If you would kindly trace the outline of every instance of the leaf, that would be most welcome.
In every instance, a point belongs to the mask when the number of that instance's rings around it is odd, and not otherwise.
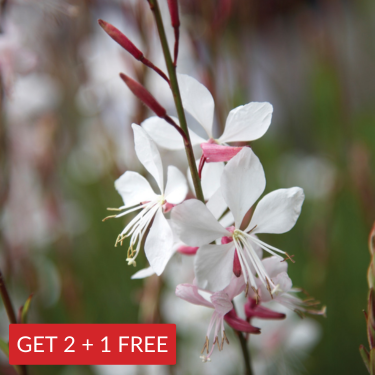
[[[375,375],[375,348],[373,349],[371,349],[370,354],[370,364],[369,362],[370,368],[370,373],[371,375]]]
[[[368,371],[370,372],[370,357],[368,352],[366,348],[362,345],[361,344],[359,348],[360,354]]]
[[[21,322],[19,322],[24,324],[27,323],[27,316],[28,312],[31,302],[31,300],[33,296],[33,294],[31,294],[26,301],[23,307],[22,306],[21,317]]]
[[[8,359],[9,357],[9,347],[8,343],[7,343],[0,338],[0,349],[7,357]]]

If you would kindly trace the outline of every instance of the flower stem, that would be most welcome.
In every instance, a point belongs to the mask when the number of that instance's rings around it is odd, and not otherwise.
[[[4,304],[8,317],[10,323],[13,324],[17,324],[17,321],[14,309],[7,289],[6,286],[5,281],[2,274],[0,269],[0,294]],[[17,371],[20,375],[27,375],[27,369],[25,365],[21,365],[19,366],[15,366],[15,367]]]
[[[10,323],[12,324],[16,324],[17,322],[16,317],[11,300],[4,281],[1,271],[0,272],[0,292],[7,314]]]
[[[245,375],[253,375],[253,372],[251,367],[251,363],[250,352],[247,346],[247,342],[246,339],[242,333],[243,332],[236,331],[237,335],[238,335],[242,352],[245,366]]]
[[[184,140],[185,149],[188,161],[196,194],[196,197],[204,203],[204,198],[200,180],[197,169],[193,150],[183,107],[178,84],[176,72],[176,67],[172,60],[167,40],[158,2],[158,0],[148,0],[150,7],[153,12],[156,22],[159,35],[170,80],[170,86],[172,91],[180,125],[186,136]]]

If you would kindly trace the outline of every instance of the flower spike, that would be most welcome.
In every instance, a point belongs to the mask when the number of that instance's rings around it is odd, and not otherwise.
[[[143,53],[130,41],[123,33],[111,24],[99,19],[98,22],[99,24],[107,34],[128,52],[136,59],[142,62],[143,64],[152,69],[157,73],[165,80],[170,83],[168,77],[158,68],[150,61],[144,57]]]

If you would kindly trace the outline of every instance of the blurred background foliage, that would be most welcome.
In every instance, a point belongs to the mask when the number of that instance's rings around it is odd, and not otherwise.
[[[163,81],[136,61],[102,32],[95,20],[102,18],[118,27],[153,61],[166,71],[153,20],[145,0],[81,0],[67,2],[56,0],[2,0],[0,47],[1,103],[0,155],[1,159],[0,192],[1,216],[0,265],[17,309],[34,292],[29,323],[95,323],[178,322],[165,317],[158,296],[173,292],[173,286],[155,277],[141,281],[129,281],[135,269],[126,265],[126,248],[113,248],[114,241],[125,223],[119,220],[102,223],[107,208],[122,205],[112,183],[127,169],[143,171],[134,154],[131,122],[139,123],[150,115],[145,107],[132,97],[118,77],[121,70],[140,80],[173,114],[173,103]],[[194,76],[206,85],[214,96],[216,105],[215,122],[217,134],[221,134],[229,109],[253,101],[270,101],[274,107],[273,122],[267,134],[251,146],[264,164],[267,180],[266,191],[298,185],[305,189],[306,199],[300,219],[291,233],[268,237],[266,241],[295,255],[296,263],[288,267],[295,286],[301,286],[327,306],[327,318],[316,319],[322,327],[319,343],[304,360],[300,373],[319,374],[361,374],[367,373],[358,352],[359,345],[366,342],[365,321],[362,311],[366,306],[366,273],[369,261],[367,238],[375,216],[374,174],[375,154],[374,65],[375,2],[368,0],[180,0],[181,25],[181,47],[178,71]],[[30,374],[142,374],[151,371],[145,368],[122,368],[107,370],[86,366],[30,367]],[[194,369],[185,357],[188,338],[179,332],[177,367],[162,370],[171,374],[210,373],[209,366],[199,364],[200,346],[193,348]],[[163,152],[165,162],[173,162],[186,171],[183,154]],[[4,339],[9,334],[5,310],[0,305],[0,334]],[[160,0],[165,22],[172,44],[173,35],[165,0]],[[0,374],[14,374],[5,358],[1,357]],[[234,366],[221,373],[239,373]],[[203,343],[204,327],[198,339]],[[266,373],[296,373],[279,371]]]

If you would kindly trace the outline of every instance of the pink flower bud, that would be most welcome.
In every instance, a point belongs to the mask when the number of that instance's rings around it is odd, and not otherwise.
[[[248,298],[248,300],[244,307],[247,319],[250,319],[256,317],[256,318],[265,319],[270,320],[268,319],[280,320],[285,318],[286,316],[285,314],[277,312],[274,311],[264,307],[259,304],[257,304],[256,300],[251,298]]]
[[[178,8],[178,4],[177,0],[168,0],[168,5],[171,18],[171,23],[174,28],[179,27],[180,25],[179,15]]]
[[[143,56],[143,54],[126,36],[115,27],[112,25],[100,19],[98,21],[99,24],[109,36],[119,44],[134,57],[138,60],[142,60]]]
[[[138,98],[147,106],[158,116],[162,118],[166,117],[166,111],[157,101],[146,88],[145,88],[139,83],[122,73],[119,74],[121,78],[126,84],[135,96]]]
[[[224,319],[228,325],[229,325],[234,329],[238,331],[248,333],[255,334],[259,334],[261,333],[260,329],[251,325],[251,324],[244,320],[238,317],[238,316],[234,309],[233,309],[227,313],[224,317]]]

